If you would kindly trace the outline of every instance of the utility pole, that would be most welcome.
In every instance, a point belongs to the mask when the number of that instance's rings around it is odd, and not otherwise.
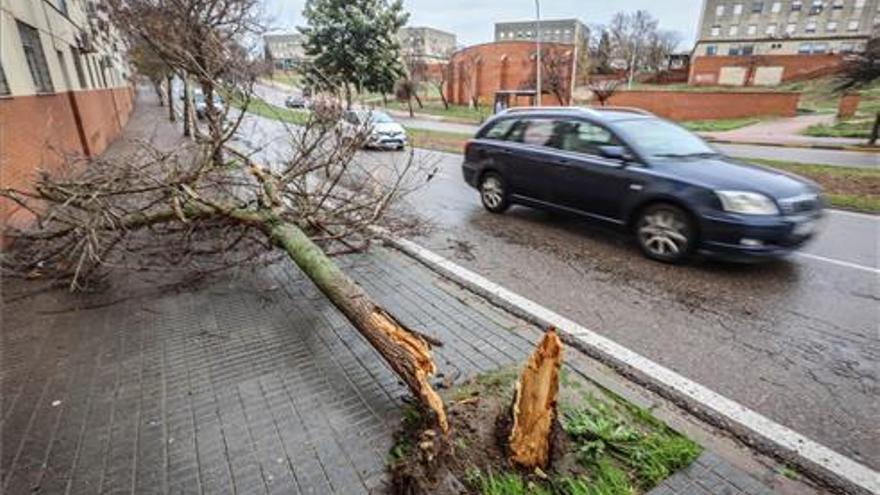
[[[540,7],[539,0],[535,0],[536,12],[536,47],[537,51],[536,60],[536,106],[541,106],[542,94],[542,47],[541,43],[542,39],[541,30]]]

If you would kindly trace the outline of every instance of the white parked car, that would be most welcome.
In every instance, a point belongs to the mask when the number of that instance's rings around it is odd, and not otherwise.
[[[194,94],[194,105],[197,117],[200,118],[204,118],[207,113],[207,98],[201,93]],[[224,111],[224,100],[219,96],[214,94],[213,104],[216,114],[222,114]]]
[[[396,122],[386,113],[373,110],[353,110],[344,112],[341,122],[346,134],[354,136],[360,133],[366,133],[367,137],[364,143],[365,147],[370,148],[393,149],[403,149],[407,144],[408,139],[405,128],[400,124]]]

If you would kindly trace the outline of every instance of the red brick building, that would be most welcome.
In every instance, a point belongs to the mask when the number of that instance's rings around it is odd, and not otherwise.
[[[91,156],[102,152],[119,134],[129,118],[134,102],[128,65],[123,50],[125,45],[108,20],[106,12],[99,9],[86,10],[80,2],[63,2],[56,0],[6,0],[0,14],[0,187],[24,188],[30,185],[38,171],[56,172],[71,156]],[[29,216],[12,202],[0,200],[0,224],[25,222]]]
[[[474,99],[481,104],[492,105],[496,91],[511,90],[534,90],[536,78],[536,45],[534,41],[504,41],[476,45],[455,52],[450,60],[446,91],[447,99],[454,104],[467,105]],[[542,43],[543,93],[542,104],[549,105],[567,104],[570,100],[574,55],[574,45],[560,43]],[[512,102],[512,104],[529,104],[527,101]]]

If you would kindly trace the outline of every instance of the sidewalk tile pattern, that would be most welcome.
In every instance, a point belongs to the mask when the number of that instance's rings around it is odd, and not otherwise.
[[[280,263],[258,273],[247,272],[188,291],[167,291],[127,298],[114,293],[93,296],[48,293],[3,305],[0,359],[0,493],[95,494],[101,493],[164,494],[214,493],[359,494],[386,492],[385,459],[408,392],[377,354],[317,289],[290,263]],[[378,249],[370,254],[344,258],[347,269],[374,297],[407,324],[445,342],[434,351],[440,368],[457,382],[469,376],[524,360],[540,333],[500,311],[478,311],[439,284],[431,273],[398,253]],[[652,493],[768,494],[759,483],[708,453],[690,468],[670,478]]]

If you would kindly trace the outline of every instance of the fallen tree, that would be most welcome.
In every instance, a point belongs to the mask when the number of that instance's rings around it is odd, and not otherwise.
[[[196,132],[196,141],[182,140],[168,149],[144,142],[139,155],[73,160],[62,174],[41,174],[31,188],[0,188],[0,196],[31,213],[34,221],[24,228],[5,227],[4,236],[13,241],[0,260],[4,275],[61,282],[74,291],[93,287],[111,270],[164,270],[205,272],[266,261],[270,253],[284,253],[304,272],[376,350],[429,412],[440,432],[449,430],[443,404],[429,382],[436,369],[426,336],[408,328],[371,299],[368,294],[334,264],[330,256],[364,250],[376,239],[378,226],[395,233],[414,222],[392,212],[392,206],[420,181],[413,156],[378,171],[359,163],[357,156],[371,129],[351,129],[339,125],[343,108],[333,100],[314,109],[303,126],[274,129],[289,146],[273,163],[257,142],[247,150],[231,146],[246,112],[213,109],[213,93],[234,98],[245,110],[252,98],[259,63],[243,43],[259,30],[254,12],[256,0],[182,0],[174,2],[147,0],[112,0],[111,13],[136,46],[167,65],[183,78],[197,80],[206,100],[206,132]]]

